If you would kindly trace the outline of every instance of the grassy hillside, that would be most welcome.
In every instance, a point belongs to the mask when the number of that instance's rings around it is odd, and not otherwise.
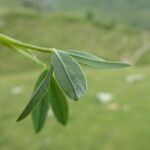
[[[150,10],[150,1],[148,0],[142,0],[144,1],[138,0],[132,0],[134,1],[126,0],[112,0],[114,1],[106,0],[79,0],[81,1],[75,0],[63,0],[57,3],[61,4],[59,6],[60,10],[69,11],[89,12],[93,12],[93,14],[97,17],[101,19],[109,20],[111,19],[115,21],[120,21],[136,25],[136,24],[140,26],[143,21],[143,25],[148,25],[148,20],[147,20],[149,16]],[[147,24],[144,23],[146,23],[147,21]]]
[[[6,9],[10,9],[23,8],[30,8],[46,10],[57,12],[59,11],[64,12],[71,13],[75,13],[81,15],[85,15],[88,13],[92,13],[95,18],[99,20],[111,21],[116,22],[120,22],[128,24],[135,26],[142,27],[150,28],[149,13],[150,15],[150,1],[148,0],[120,0],[112,0],[114,1],[106,0],[56,0],[42,0],[44,1],[38,0],[11,0],[7,1],[5,0],[1,0],[0,2],[0,6],[1,10]]]
[[[144,67],[135,67],[130,69],[111,71],[104,71],[88,70],[86,71],[88,79],[89,87],[87,94],[83,99],[76,104],[74,101],[68,100],[70,108],[70,118],[67,126],[65,127],[61,126],[52,116],[48,118],[45,128],[38,136],[34,134],[30,116],[22,122],[16,124],[15,120],[25,105],[33,87],[33,84],[39,72],[35,71],[8,74],[0,75],[0,82],[2,86],[0,88],[0,98],[1,102],[0,107],[0,134],[1,132],[0,141],[0,150],[14,150],[18,149],[27,150],[25,149],[32,150],[49,149],[56,150],[60,149],[65,150],[92,150],[90,149],[99,150],[99,149],[106,150],[135,150],[148,149],[150,145],[149,141],[150,135],[149,127],[150,121],[149,117],[150,113],[150,96],[149,98],[150,80],[149,78],[150,74],[149,67]],[[97,100],[97,92],[109,92],[114,95],[113,101],[107,104],[103,104]],[[141,73],[145,76],[143,80],[129,85],[125,80],[128,75],[138,74],[136,73]],[[12,91],[19,87],[22,89],[20,93],[16,94]]]

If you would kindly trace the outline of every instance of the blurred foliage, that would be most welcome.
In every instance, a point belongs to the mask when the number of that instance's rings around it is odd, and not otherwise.
[[[112,0],[114,1],[106,0],[41,0],[11,0],[7,1],[5,0],[1,0],[0,3],[1,11],[2,11],[9,8],[9,10],[19,8],[32,9],[44,11],[62,12],[69,13],[74,13],[79,15],[83,15],[92,11],[98,20],[113,21],[121,22],[123,23],[127,23],[134,26],[142,27],[146,28],[150,28],[150,22],[149,18],[150,10],[150,1],[148,0]]]

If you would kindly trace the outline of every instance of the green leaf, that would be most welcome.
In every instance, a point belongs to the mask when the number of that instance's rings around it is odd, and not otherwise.
[[[34,127],[34,128],[37,134],[42,129],[44,125],[46,120],[47,114],[49,108],[50,96],[50,91],[48,90],[47,92],[41,100],[33,110],[32,113],[32,119]],[[48,72],[48,70],[44,70],[39,77],[36,84],[34,91],[36,91],[37,88],[46,76]]]
[[[30,101],[21,114],[18,118],[17,121],[21,121],[23,119],[28,116],[35,107],[42,99],[48,90],[49,85],[50,83],[53,70],[52,67],[51,68],[48,72],[46,76],[38,87],[36,91],[35,91],[31,97]]]
[[[63,91],[71,98],[75,100],[77,100],[82,96],[85,94],[86,88],[86,80],[83,72],[79,64],[70,56],[65,52],[63,51],[57,51],[53,56],[53,62],[54,72],[57,80]]]
[[[86,52],[82,52],[74,50],[70,51],[72,50],[68,51],[66,51],[68,54],[75,58],[75,60],[79,62],[81,64],[91,67],[101,69],[105,69],[118,68],[122,68],[131,66],[130,64],[126,63],[117,62],[111,61],[107,61],[92,54]]]
[[[49,98],[50,98],[48,93],[46,93],[46,94],[41,101],[35,108],[32,112],[32,117],[34,128],[36,132],[37,133],[41,131],[44,126],[47,116],[47,115],[49,108],[49,100],[50,102]]]
[[[52,108],[53,111],[55,116],[60,123],[64,125],[67,123],[68,117],[68,107],[67,100],[65,95],[59,86],[57,82],[54,78],[53,76],[52,79],[50,87],[50,99],[52,100],[50,100]]]

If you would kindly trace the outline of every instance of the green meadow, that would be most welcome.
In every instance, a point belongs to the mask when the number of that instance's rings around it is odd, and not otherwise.
[[[108,60],[125,61],[133,63],[132,67],[124,69],[106,70],[99,70],[83,67],[86,73],[88,84],[88,90],[86,94],[80,101],[76,102],[68,99],[70,116],[67,126],[60,125],[54,117],[50,110],[45,127],[40,134],[35,134],[32,126],[32,122],[30,117],[19,123],[15,122],[18,116],[28,101],[37,78],[40,73],[41,68],[23,56],[10,49],[0,46],[0,123],[0,150],[14,150],[18,149],[27,150],[50,150],[48,149],[57,150],[119,150],[145,150],[149,149],[150,145],[149,141],[150,137],[150,96],[149,92],[150,86],[150,43],[150,30],[135,28],[126,24],[109,22],[101,20],[92,20],[86,16],[62,13],[38,12],[14,10],[16,11],[2,11],[0,14],[0,32],[15,38],[29,43],[47,47],[54,47],[65,50],[75,49],[90,52]],[[111,101],[107,103],[102,102],[98,97],[98,93],[110,93],[113,97]],[[45,63],[49,63],[49,56],[38,53],[37,54]]]

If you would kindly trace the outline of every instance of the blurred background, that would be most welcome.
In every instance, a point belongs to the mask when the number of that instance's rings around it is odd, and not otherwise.
[[[88,84],[88,90],[86,95],[78,102],[68,100],[70,111],[70,118],[66,127],[61,126],[54,117],[50,108],[46,125],[42,132],[37,135],[34,132],[30,117],[19,123],[14,122],[19,114],[27,103],[35,82],[41,70],[41,68],[28,59],[17,53],[0,45],[0,150],[42,150],[40,149],[49,150],[119,150],[146,150],[150,149],[150,79],[150,1],[148,0],[51,0],[0,0],[0,33],[6,34],[17,39],[33,44],[46,47],[54,47],[60,49],[77,49],[93,53],[105,59],[111,60],[126,61],[135,64],[131,67],[126,69],[112,70],[99,70],[84,68],[87,76]],[[39,57],[48,63],[48,57],[40,54]]]

